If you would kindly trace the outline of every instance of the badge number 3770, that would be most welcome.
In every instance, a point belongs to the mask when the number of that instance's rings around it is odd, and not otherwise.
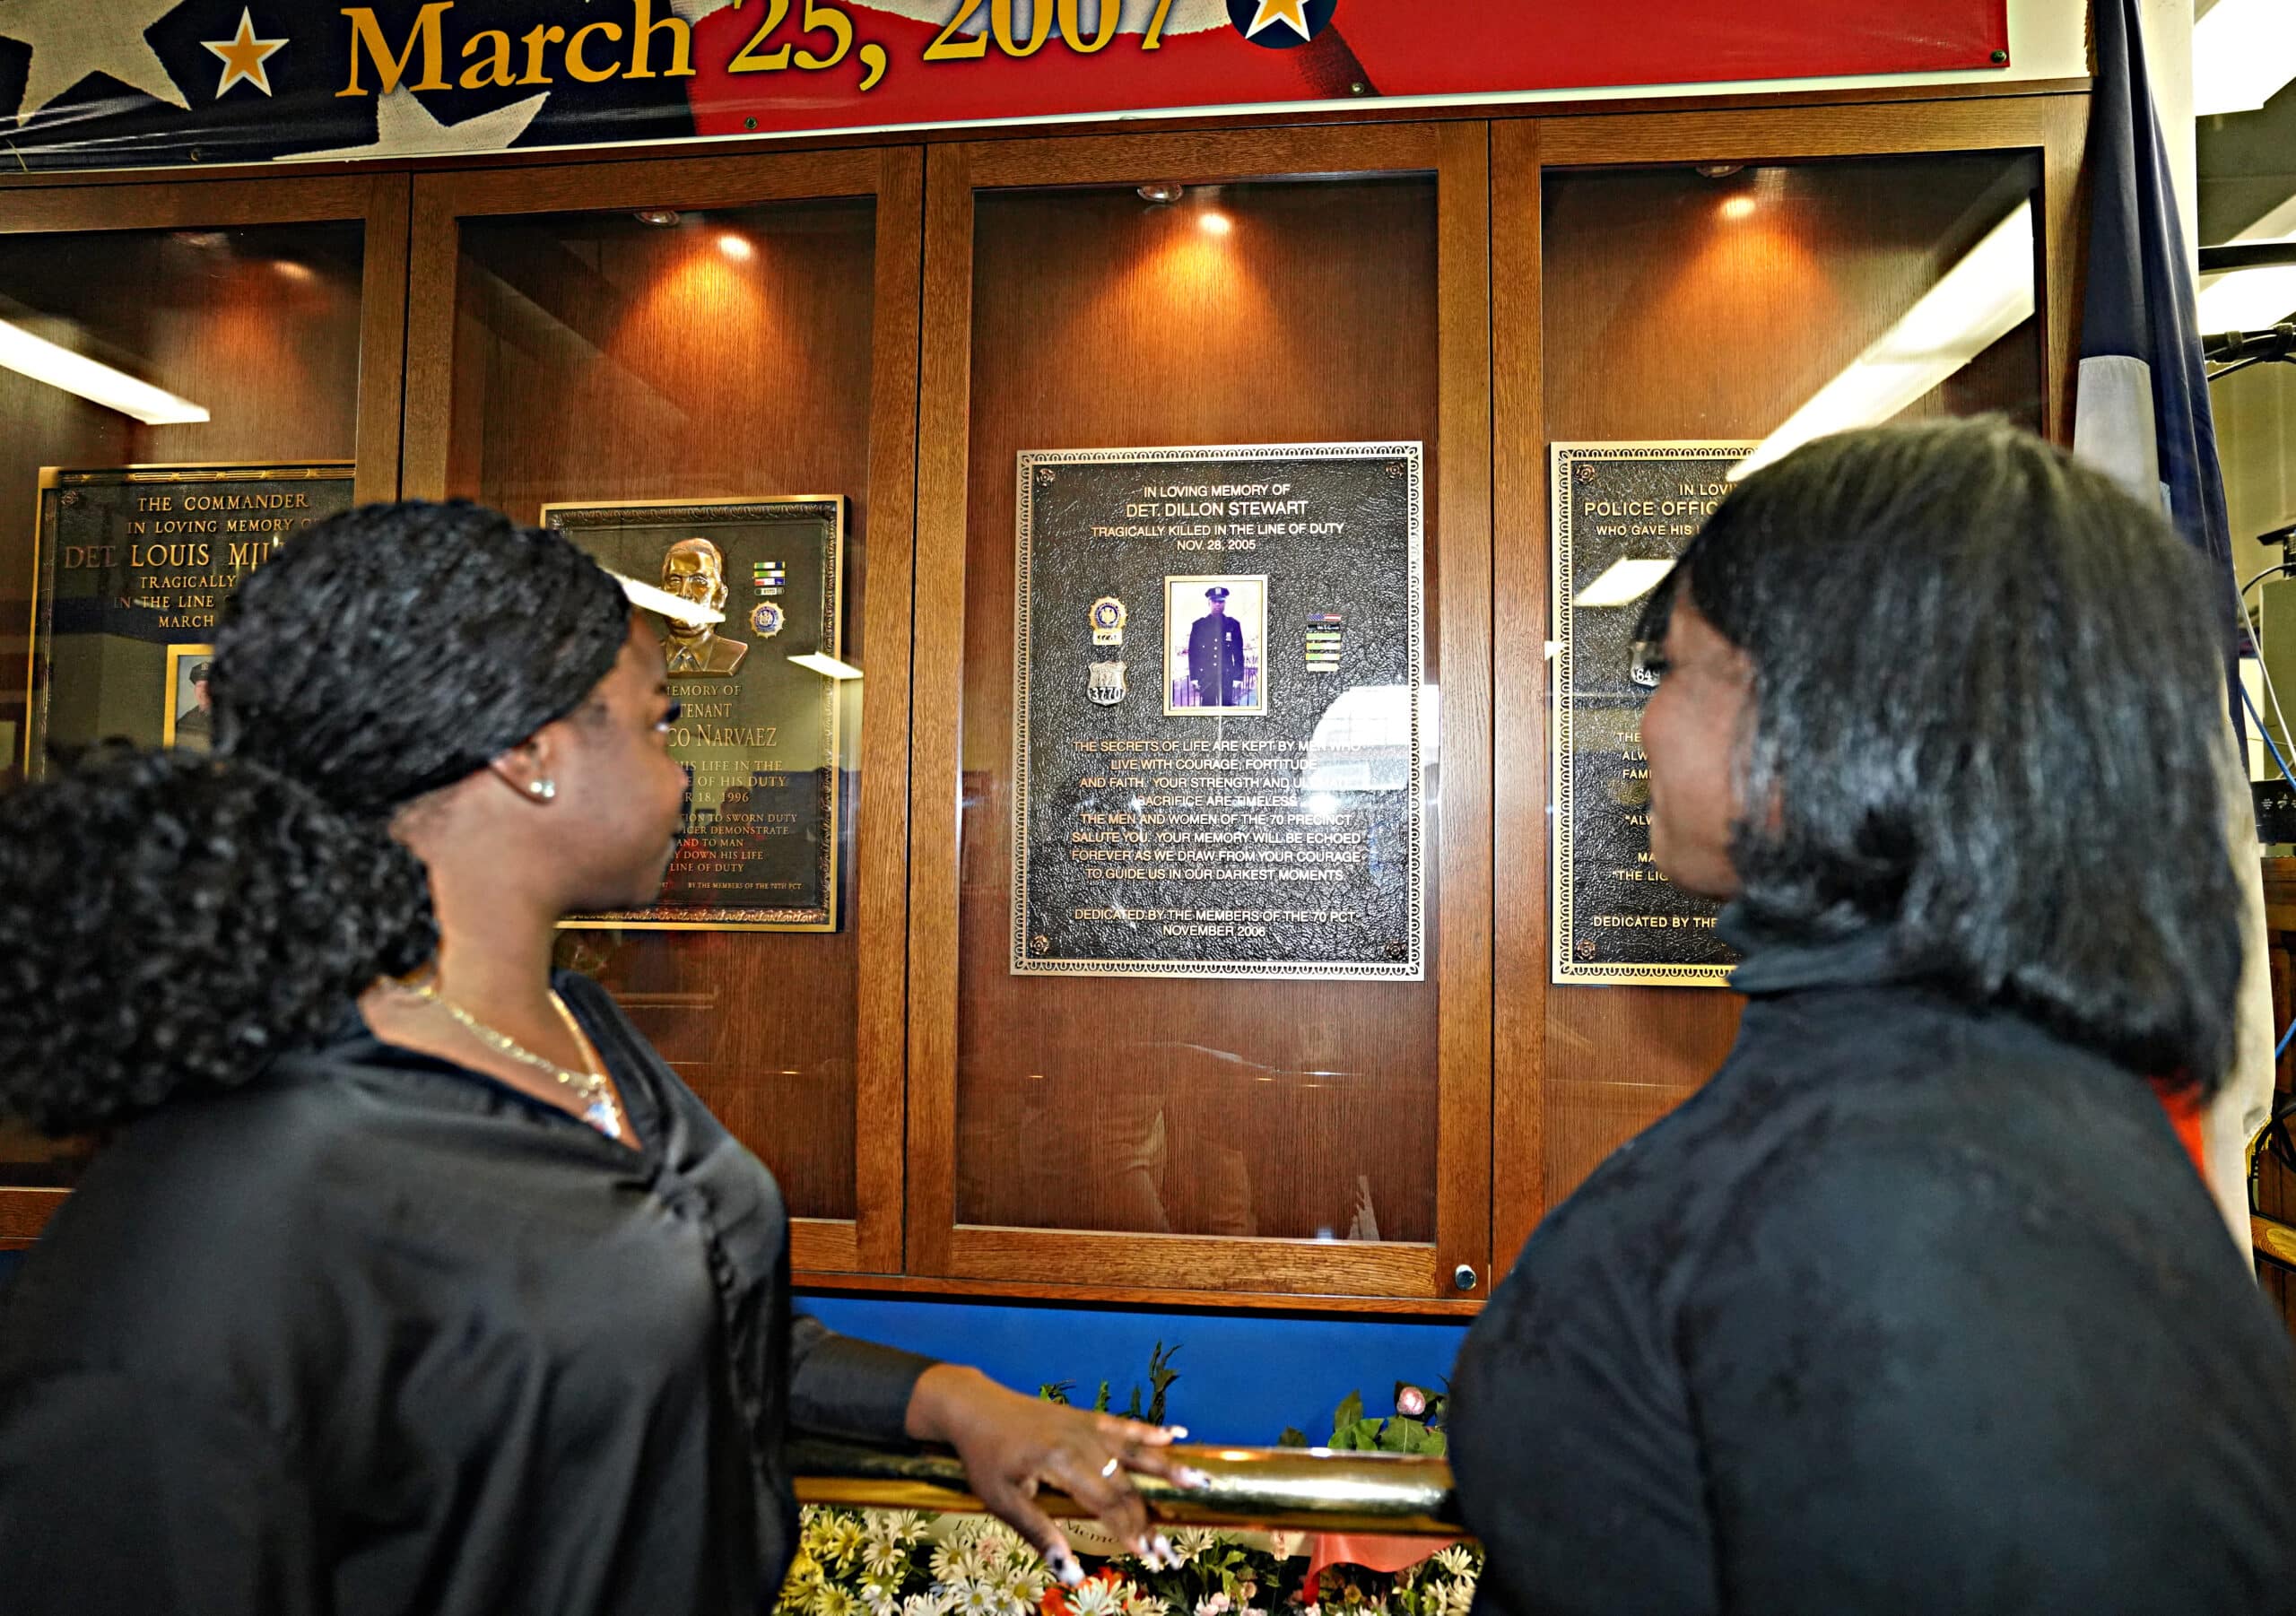
[[[1116,39],[1123,8],[1119,0],[1100,0],[1096,28],[1088,35],[1082,21],[1082,0],[1035,0],[1027,37],[1021,37],[1015,20],[1015,0],[959,0],[956,13],[922,56],[926,62],[981,60],[993,42],[1004,55],[1022,59],[1042,48],[1055,33],[1077,55],[1095,55]],[[882,80],[889,62],[885,47],[873,40],[856,45],[851,17],[839,7],[816,0],[801,0],[800,32],[826,34],[831,48],[822,52],[785,42],[769,50],[765,45],[788,18],[794,0],[763,0],[764,18],[726,69],[731,74],[799,70],[810,72],[830,70],[853,53],[865,70],[858,91],[865,94]],[[1158,50],[1172,0],[1158,0],[1141,39],[1141,50]],[[971,37],[959,32],[985,5],[990,14],[987,30]],[[739,11],[747,0],[734,0],[734,9]]]

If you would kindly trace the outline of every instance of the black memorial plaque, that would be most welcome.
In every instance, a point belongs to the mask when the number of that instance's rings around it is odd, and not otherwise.
[[[1019,456],[1013,860],[1011,970],[1020,975],[1422,979],[1424,972],[1422,856],[1422,447],[1415,442],[1030,452]]]
[[[1648,764],[1640,746],[1640,713],[1649,692],[1630,676],[1633,630],[1649,590],[1700,528],[1726,490],[1726,475],[1753,445],[1606,442],[1552,447],[1553,596],[1555,603],[1552,979],[1558,983],[1722,986],[1736,958],[1714,930],[1719,906],[1674,887],[1650,860]]]
[[[208,464],[41,469],[39,482],[30,718],[22,753],[27,774],[35,777],[101,743],[204,750],[212,734],[204,682],[219,609],[233,587],[292,535],[352,504],[352,467],[347,463]]]
[[[612,569],[724,612],[725,622],[704,631],[662,625],[671,693],[683,707],[669,745],[690,776],[687,828],[655,904],[644,910],[581,917],[568,926],[665,930],[832,931],[837,929],[843,689],[859,673],[839,662],[844,503],[837,496],[786,496],[736,500],[561,503],[543,507],[543,518]]]

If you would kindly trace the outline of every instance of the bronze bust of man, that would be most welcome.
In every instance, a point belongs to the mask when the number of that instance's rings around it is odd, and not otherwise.
[[[665,592],[713,611],[722,611],[729,594],[722,552],[713,542],[697,536],[673,544],[664,556],[660,586]],[[735,672],[750,650],[749,644],[727,639],[709,626],[693,626],[668,621],[665,624],[665,648],[667,671],[670,674],[727,675]]]

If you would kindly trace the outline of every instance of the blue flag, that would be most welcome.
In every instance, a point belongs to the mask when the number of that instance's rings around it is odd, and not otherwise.
[[[2227,673],[2245,639],[2193,287],[2158,117],[2146,75],[2136,0],[2095,0],[2096,71],[2088,143],[2092,203],[2074,434],[2074,452],[2144,499],[2161,500],[2179,533],[2222,574]]]

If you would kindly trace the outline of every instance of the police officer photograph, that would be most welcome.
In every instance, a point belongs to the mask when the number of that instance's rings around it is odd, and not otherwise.
[[[207,687],[213,650],[206,645],[169,647],[168,698],[164,744],[204,752],[212,746],[213,722]]]
[[[1263,714],[1267,710],[1263,683],[1266,578],[1259,576],[1181,576],[1164,579],[1167,633],[1167,714],[1212,716]]]

